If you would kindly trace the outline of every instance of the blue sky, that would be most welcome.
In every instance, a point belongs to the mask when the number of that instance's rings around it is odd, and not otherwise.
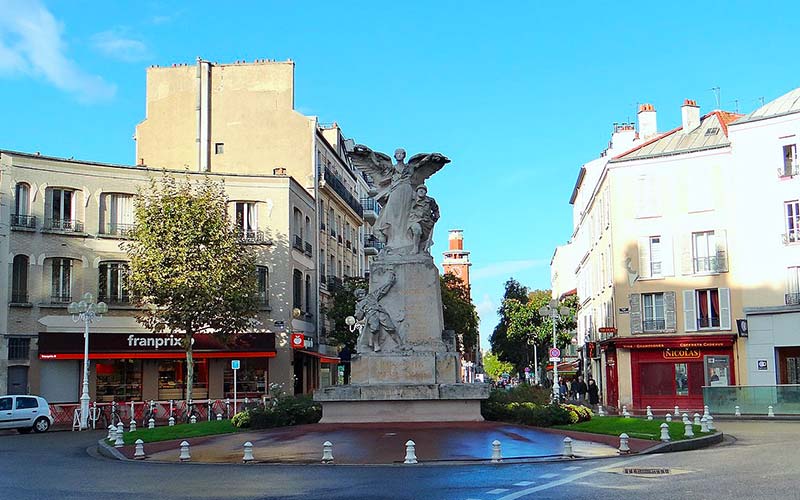
[[[717,107],[711,87],[721,87],[721,108],[746,112],[800,85],[796,20],[800,17],[799,2],[635,2],[500,2],[458,1],[422,2],[189,2],[54,0],[0,0],[0,148],[118,163],[134,163],[133,127],[144,117],[145,68],[152,64],[193,63],[197,56],[220,63],[265,58],[296,61],[296,109],[319,116],[322,122],[338,121],[346,135],[377,150],[390,152],[402,146],[411,154],[436,150],[450,157],[453,163],[429,181],[430,192],[443,208],[433,250],[439,262],[447,243],[447,228],[464,229],[466,247],[472,251],[473,296],[482,318],[482,342],[487,346],[506,278],[513,276],[531,288],[549,288],[549,262],[555,246],[568,240],[571,230],[570,193],[580,166],[598,155],[608,142],[612,122],[634,120],[637,102],[654,103],[661,131],[679,124],[679,107],[685,97],[697,100],[703,113]]]

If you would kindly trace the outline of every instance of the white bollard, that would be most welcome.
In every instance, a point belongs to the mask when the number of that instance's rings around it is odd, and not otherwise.
[[[114,440],[116,436],[116,427],[112,424],[108,426],[108,434],[106,439],[109,440]]]
[[[217,413],[216,418],[217,421],[221,421],[222,419],[222,415],[221,413]]]
[[[172,416],[170,416],[168,422],[168,426],[174,426],[175,424],[175,418]]]
[[[117,448],[124,446],[124,442],[123,438],[124,428],[121,422],[117,427],[115,438],[114,446]]]
[[[135,442],[135,448],[134,459],[140,460],[145,458],[145,455],[143,447],[144,441],[138,438]]]
[[[669,427],[667,423],[662,423],[660,427],[661,431],[660,440],[663,442],[670,442]]]
[[[741,410],[739,405],[735,406],[735,413],[734,413],[736,417],[741,417]]]
[[[768,412],[767,416],[770,417],[775,417],[774,410],[772,405],[768,406]]]
[[[700,425],[701,423],[701,418],[699,414],[698,413],[694,413],[693,418],[693,425]]]
[[[693,427],[691,422],[688,421],[688,418],[684,423],[684,436],[688,438],[694,437]]]
[[[148,421],[148,429],[154,429],[155,427],[155,422],[154,418],[151,417]]]
[[[196,415],[192,415],[190,419],[190,423],[192,424],[196,424],[197,422],[197,420]]]
[[[647,420],[651,421],[652,419],[653,421],[653,414],[651,410],[651,406],[648,405],[646,408],[646,412]]]
[[[243,447],[244,451],[243,456],[243,463],[249,463],[254,461],[253,448],[253,444],[249,441],[244,443]],[[324,456],[323,459],[324,462]]]
[[[405,443],[406,449],[406,454],[404,464],[418,464],[417,458],[415,454],[415,444],[413,440],[409,440]]]
[[[702,416],[707,418],[710,415],[709,408],[707,405],[704,405],[704,412]]]
[[[674,408],[673,416],[674,414],[677,418],[680,414],[679,406],[676,405]]]
[[[687,413],[683,413],[682,416],[682,422],[685,424],[690,422],[689,417]]]
[[[332,443],[329,441],[325,441],[323,444],[323,448],[322,463],[333,463],[334,459],[332,452]]]
[[[184,440],[180,444],[180,453],[179,458],[181,462],[190,461],[191,458],[190,453],[190,446],[188,442]]]
[[[574,455],[572,445],[572,439],[568,437],[565,437],[563,441],[563,451],[562,455],[565,457],[572,458]]]
[[[701,433],[705,433],[709,432],[708,424],[708,420],[706,417],[702,417],[700,420],[701,429],[700,430]]]
[[[622,454],[626,454],[630,453],[629,442],[629,437],[626,433],[622,433],[619,437],[620,439],[619,452]]]
[[[672,415],[669,413],[667,413],[665,417],[666,422],[671,422],[672,420]]]
[[[712,415],[709,415],[707,419],[708,430],[713,432],[714,431],[716,430],[714,426],[714,419]]]
[[[502,462],[501,444],[499,440],[494,440],[492,443],[492,452],[491,463],[498,463]]]
[[[623,417],[628,418],[630,417],[630,415],[627,409],[627,405],[623,405],[622,409],[622,413]]]
[[[133,419],[131,419],[130,422],[130,428],[129,432],[134,432],[137,430],[136,421]]]
[[[602,405],[599,405],[598,412],[598,416],[602,417],[605,416],[605,413],[603,408]]]

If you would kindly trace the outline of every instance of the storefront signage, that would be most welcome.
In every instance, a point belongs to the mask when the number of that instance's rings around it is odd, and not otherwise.
[[[182,337],[171,334],[167,337],[142,336],[130,335],[127,337],[128,347],[152,348],[157,350],[163,347],[167,348],[174,347],[182,347]],[[192,340],[192,345],[194,345],[194,337]]]
[[[701,358],[701,351],[696,349],[666,349],[662,352],[664,359],[697,359]]]
[[[297,349],[301,349],[305,347],[305,339],[303,333],[292,333],[290,339],[291,347]]]
[[[619,307],[618,310],[619,314],[629,314],[630,309],[628,308],[630,307]]]
[[[617,328],[615,327],[601,327],[597,330],[601,333],[615,333],[617,332]]]
[[[768,360],[764,359],[761,359],[757,360],[757,369],[760,371],[767,371],[768,369]]]

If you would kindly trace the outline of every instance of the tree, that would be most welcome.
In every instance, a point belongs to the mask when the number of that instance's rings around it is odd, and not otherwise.
[[[528,289],[513,278],[510,278],[505,284],[505,291],[502,304],[498,310],[500,319],[493,331],[490,341],[491,350],[502,361],[509,362],[522,369],[524,368],[524,351],[520,342],[515,342],[508,338],[509,314],[509,300],[515,300],[522,303],[527,303],[528,299]]]
[[[166,173],[159,183],[153,178],[147,191],[139,194],[134,203],[135,225],[131,233],[131,240],[124,245],[130,260],[130,270],[127,282],[130,294],[145,308],[136,321],[155,332],[168,331],[182,336],[182,345],[186,352],[186,399],[191,401],[194,373],[192,346],[195,334],[210,334],[224,341],[251,328],[257,309],[257,280],[253,255],[240,241],[238,231],[228,218],[227,201],[223,186],[208,179],[193,185],[187,177],[180,182]]]
[[[444,329],[455,331],[460,347],[468,359],[475,360],[474,356],[479,334],[479,319],[476,308],[472,302],[469,287],[459,278],[452,274],[448,273],[440,277],[440,281],[443,311]]]
[[[330,342],[332,340],[337,344],[349,348],[351,351],[355,349],[358,338],[358,330],[351,332],[345,321],[345,317],[354,315],[356,302],[354,293],[356,289],[360,288],[368,290],[368,280],[360,277],[349,277],[344,280],[342,286],[333,287],[331,298],[328,303],[323,306],[323,312],[330,320],[332,324],[332,329],[327,336]]]
[[[489,375],[492,379],[497,380],[501,378],[503,373],[511,373],[514,368],[513,364],[499,360],[497,356],[494,353],[490,352],[483,355],[483,364],[485,373]]]

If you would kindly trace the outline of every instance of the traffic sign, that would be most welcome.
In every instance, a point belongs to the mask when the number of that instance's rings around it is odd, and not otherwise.
[[[560,358],[560,353],[561,355],[560,349],[556,348],[550,348],[549,350],[549,354],[550,358]]]
[[[529,373],[531,370],[529,367],[525,367],[524,370],[525,373]]]
[[[240,369],[240,360],[236,359],[232,359],[234,360],[231,360],[231,366],[232,370],[236,370]]]
[[[561,358],[559,357],[550,357],[549,360],[551,362],[560,362],[561,360]]]
[[[303,333],[291,333],[290,341],[292,348],[299,349],[303,348],[305,345],[305,339]]]

